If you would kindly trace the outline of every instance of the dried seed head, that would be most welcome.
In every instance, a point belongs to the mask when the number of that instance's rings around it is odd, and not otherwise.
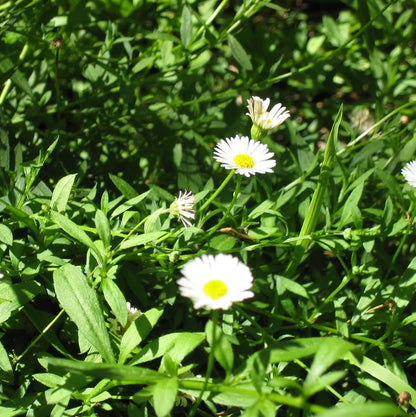
[[[62,36],[60,35],[56,37],[51,41],[51,45],[57,49],[62,49],[64,45],[64,41]]]
[[[397,399],[398,402],[400,406],[403,406],[408,407],[411,400],[411,395],[410,393],[406,391],[402,391],[399,395]]]

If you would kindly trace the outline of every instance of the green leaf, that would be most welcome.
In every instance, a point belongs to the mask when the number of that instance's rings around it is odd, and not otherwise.
[[[295,294],[304,298],[309,299],[309,295],[303,286],[291,279],[279,275],[277,276],[276,277],[276,285],[278,288],[278,294],[282,294],[281,290],[287,290],[294,294]]]
[[[164,417],[168,415],[172,409],[175,403],[177,395],[178,387],[178,383],[177,378],[171,378],[158,381],[155,385],[153,389],[153,402],[155,411],[158,417]]]
[[[231,50],[231,52],[236,61],[241,65],[241,67],[247,70],[251,70],[253,69],[249,55],[248,55],[243,47],[240,43],[233,35],[229,34],[228,33],[227,39],[228,37],[228,43]]]
[[[405,416],[409,416],[400,409],[397,406],[390,403],[365,403],[363,404],[341,404],[335,407],[332,407],[326,411],[317,415],[320,417],[389,417],[396,416],[394,417]]]
[[[341,359],[345,359],[348,352],[353,352],[358,358],[360,355],[360,351],[358,347],[340,338],[335,338],[328,337],[322,339],[315,356],[307,376],[304,383],[304,391],[305,395],[313,395],[317,389],[323,388],[319,382],[323,377],[324,372],[337,361]],[[339,375],[334,374],[335,380]],[[318,388],[314,386],[318,384]],[[332,381],[331,377],[329,381]]]
[[[2,343],[0,341],[0,381],[7,383],[5,384],[9,384],[13,383],[14,379],[13,374],[13,370],[9,359],[8,354],[4,347]]]
[[[0,241],[4,243],[9,246],[11,246],[13,243],[13,235],[11,230],[4,224],[0,224]]]
[[[364,182],[361,183],[355,187],[345,202],[339,225],[340,230],[341,229],[350,222],[354,220],[354,212],[358,209],[358,205],[362,195],[364,187]],[[360,225],[356,225],[356,227],[361,227]]]
[[[244,411],[241,417],[276,417],[277,405],[271,401],[265,398],[261,398],[258,400]]]
[[[359,359],[362,357],[358,347],[337,337],[327,337],[325,338],[298,338],[277,342],[271,346],[270,353],[270,363],[275,363],[285,361],[290,361],[304,357],[310,356],[317,352],[324,344],[323,351],[324,353],[327,349],[327,345],[331,346],[339,344],[342,345],[341,351],[343,350],[346,352],[350,351]],[[330,355],[327,360],[325,358],[321,368],[317,363],[313,371],[314,372],[319,373],[322,368],[322,372],[332,363],[337,355]]]
[[[27,281],[13,284],[10,280],[4,280],[0,282],[0,323],[2,323],[9,319],[9,318],[13,312],[23,306],[37,295],[43,291],[42,285],[34,281]]]
[[[92,250],[102,264],[103,261],[102,255],[97,247],[86,233],[82,229],[82,228],[72,221],[67,217],[57,212],[53,211],[51,214],[52,218],[58,226],[62,229],[69,235]]]
[[[56,294],[58,300],[71,319],[77,326],[79,330],[85,338],[101,355],[106,362],[115,362],[114,355],[99,303],[95,292],[89,285],[86,278],[79,268],[68,264],[54,271],[53,277]]]
[[[114,314],[119,323],[124,327],[126,326],[127,322],[128,314],[127,309],[126,300],[122,292],[114,281],[110,278],[104,278],[102,281],[102,288],[104,297]]]
[[[325,192],[326,192],[330,174],[332,170],[333,162],[336,154],[335,147],[335,143],[338,137],[338,131],[342,119],[343,107],[341,104],[337,114],[326,144],[325,151],[317,186],[314,193],[299,234],[300,237],[309,235],[314,231],[319,217],[320,215]],[[293,256],[286,269],[286,275],[292,276],[302,259],[304,253],[309,243],[309,238],[303,238],[298,241]]]
[[[149,215],[144,224],[144,233],[147,234],[157,232],[160,230],[160,215],[167,211],[166,210],[165,208],[159,208]]]
[[[125,198],[129,200],[137,196],[138,194],[134,188],[124,180],[121,178],[111,174],[109,174],[110,179],[120,192],[122,193]]]
[[[113,213],[112,212],[111,217],[116,217],[121,214],[128,210],[132,207],[137,206],[141,201],[145,199],[150,192],[150,190],[147,191],[137,196],[130,199],[115,209]]]
[[[305,397],[309,397],[327,388],[333,384],[337,382],[343,378],[347,375],[347,371],[334,371],[326,373],[318,378],[317,378],[312,381],[308,381],[308,384],[305,384],[303,388],[303,393]]]
[[[213,346],[213,323],[210,319],[207,324],[205,329],[207,336],[207,340],[213,350],[214,348],[214,357],[218,362],[224,369],[228,375],[231,373],[233,367],[234,359],[234,355],[231,343],[218,325],[215,325],[215,346]]]
[[[99,209],[97,209],[95,216],[95,225],[97,229],[98,234],[105,248],[109,247],[111,242],[111,231],[110,224],[105,214]]]
[[[157,232],[146,233],[136,236],[134,236],[125,241],[120,244],[120,249],[127,249],[129,248],[147,244],[147,243],[156,241],[158,239],[162,236],[166,234],[166,232],[157,231]]]
[[[393,291],[390,297],[394,300],[396,305],[398,309],[403,309],[409,305],[411,299],[414,297],[414,290],[416,283],[416,257],[412,259],[405,272],[402,274],[393,287]]]
[[[258,392],[261,393],[263,389],[267,370],[268,370],[270,359],[270,350],[263,350],[258,352],[251,357],[249,362],[250,376],[252,382]]]
[[[33,374],[32,377],[39,382],[46,386],[50,388],[64,384],[66,380],[66,378],[52,373],[40,373],[36,374]]]
[[[163,313],[164,310],[159,308],[152,308],[141,315],[129,326],[127,330],[124,334],[121,340],[120,345],[119,363],[122,364],[124,363],[128,356],[147,336],[156,324]]]
[[[51,209],[56,211],[61,212],[65,211],[72,189],[75,179],[77,174],[72,174],[64,177],[60,179],[56,185],[51,198],[50,205]]]
[[[205,338],[205,333],[194,333],[184,332],[182,333],[173,333],[159,337],[148,344],[142,350],[130,363],[131,364],[144,363],[153,360],[162,356],[168,352],[173,361],[180,362],[200,344]]]
[[[248,216],[248,219],[251,220],[255,219],[258,217],[262,215],[274,205],[275,203],[269,200],[264,200],[264,201],[254,208]]]
[[[65,372],[72,371],[78,372],[96,379],[105,379],[116,380],[123,384],[152,384],[167,378],[166,376],[150,369],[142,368],[136,366],[122,365],[116,365],[78,361],[48,357],[41,357],[38,362],[44,362],[55,367],[63,369]]]
[[[394,390],[398,396],[402,391],[407,391],[411,396],[410,403],[414,409],[416,406],[416,390],[412,387],[405,381],[400,378],[385,367],[381,365],[369,358],[365,357],[360,361],[356,361],[358,360],[350,355],[348,355],[349,361],[360,369],[373,377],[377,380],[385,384]]]
[[[184,47],[187,48],[189,45],[192,38],[192,16],[191,11],[188,6],[184,5],[182,12],[181,21],[180,33],[181,41]]]

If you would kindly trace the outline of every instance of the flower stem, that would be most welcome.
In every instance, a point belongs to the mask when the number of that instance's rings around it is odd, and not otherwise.
[[[202,400],[203,395],[206,390],[208,386],[209,381],[213,368],[215,356],[216,341],[216,327],[218,320],[219,314],[219,310],[213,310],[212,315],[212,341],[211,348],[208,359],[207,371],[203,386],[197,399],[189,413],[187,417],[193,417],[199,406]]]
[[[199,209],[198,212],[201,213],[204,209],[208,207],[208,206],[220,193],[225,187],[229,181],[230,181],[236,171],[232,170],[229,175],[225,178],[223,182],[212,195]]]
[[[220,220],[204,237],[205,240],[219,229],[226,220],[231,210],[235,204],[237,199],[240,192],[241,184],[242,180],[242,176],[241,175],[237,177],[237,179],[236,186],[232,200],[228,206],[226,211],[223,216]]]

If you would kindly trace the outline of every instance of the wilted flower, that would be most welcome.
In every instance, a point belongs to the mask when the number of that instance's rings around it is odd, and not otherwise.
[[[266,135],[267,131],[275,128],[284,122],[290,115],[289,111],[279,103],[274,106],[269,112],[267,110],[271,101],[267,97],[264,101],[260,97],[254,96],[247,100],[249,113],[245,113],[251,117],[253,124],[251,131],[251,135],[255,140],[259,140]]]
[[[250,269],[237,258],[230,255],[222,254],[215,255],[203,255],[188,262],[181,271],[183,278],[178,280],[179,290],[182,296],[188,297],[193,301],[195,309],[203,308],[208,309],[227,309],[231,306],[233,302],[238,302],[251,297],[255,294],[250,290],[252,286],[253,278]]]
[[[401,171],[402,175],[404,176],[406,180],[411,186],[416,187],[416,160],[409,162],[405,165],[405,166]]]
[[[180,190],[179,196],[175,198],[174,202],[169,206],[170,213],[178,217],[182,222],[185,228],[192,226],[191,219],[195,219],[194,199],[195,198],[192,192],[185,191],[183,194]]]
[[[276,161],[271,159],[274,155],[265,144],[253,140],[245,136],[240,137],[238,135],[233,138],[227,138],[220,141],[216,146],[214,150],[214,159],[221,163],[221,166],[227,169],[235,169],[238,174],[248,176],[260,173],[273,172],[272,168],[276,165]]]

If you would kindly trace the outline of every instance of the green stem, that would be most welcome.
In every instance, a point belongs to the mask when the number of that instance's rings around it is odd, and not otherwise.
[[[208,359],[207,371],[205,379],[202,388],[196,401],[190,411],[187,417],[193,417],[199,406],[202,400],[203,394],[206,392],[212,372],[214,363],[215,356],[216,341],[217,343],[216,336],[216,328],[218,320],[219,314],[219,310],[213,310],[212,315],[212,321],[213,325],[212,330],[212,341],[211,348]]]
[[[300,263],[304,253],[309,243],[310,239],[308,237],[315,229],[321,209],[333,163],[335,156],[335,140],[337,139],[339,126],[341,122],[343,106],[341,105],[328,138],[317,186],[314,193],[299,234],[300,238],[296,244],[294,254],[286,269],[285,274],[287,276],[292,276]]]
[[[236,188],[234,192],[233,198],[226,211],[220,221],[204,236],[204,240],[205,240],[219,229],[226,220],[231,211],[235,204],[237,199],[240,192],[242,178],[241,174],[237,177]]]
[[[227,4],[229,0],[223,0],[207,20],[198,30],[192,38],[192,39],[190,43],[191,45],[202,33],[213,21],[217,16],[224,8]]]
[[[345,279],[343,279],[336,289],[321,303],[319,307],[314,309],[313,313],[310,316],[308,320],[311,324],[315,318],[318,313],[322,310],[324,306],[331,302],[335,297],[351,280],[354,276],[348,269],[347,267],[341,258],[342,257],[338,257],[338,259],[341,264],[346,272],[347,275]]]
[[[266,398],[276,404],[281,404],[296,408],[304,408],[316,413],[322,412],[326,410],[324,407],[317,405],[307,403],[303,397],[295,397],[285,396],[274,392],[272,393],[267,393],[259,394],[256,390],[221,384],[209,383],[206,388],[211,392],[227,392],[236,394],[250,398],[253,398],[253,400],[262,398]],[[199,390],[204,383],[200,381],[179,379],[179,388],[187,390]],[[190,412],[189,417],[194,416]]]
[[[59,80],[59,54],[60,48],[56,48],[55,63],[55,87],[56,93],[57,111],[58,131],[59,133],[60,129],[61,109],[60,89]]]
[[[46,333],[57,321],[65,311],[66,310],[62,309],[61,310],[56,316],[42,331],[30,344],[23,352],[23,353],[13,360],[14,364],[15,364],[21,360],[31,349]]]
[[[200,213],[211,204],[212,201],[217,197],[234,175],[235,171],[233,170],[231,170],[229,174],[225,179],[223,182],[212,195],[199,209],[198,212]]]

